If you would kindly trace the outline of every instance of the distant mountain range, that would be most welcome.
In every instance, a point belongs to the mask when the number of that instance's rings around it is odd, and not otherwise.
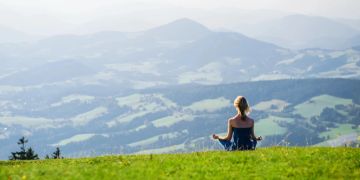
[[[359,45],[360,41],[355,41],[360,32],[360,19],[335,18],[297,14],[286,12],[266,10],[254,10],[248,11],[235,8],[220,8],[211,10],[189,9],[184,8],[158,9],[149,9],[145,11],[129,13],[129,14],[120,13],[94,19],[84,24],[73,24],[65,23],[56,18],[43,16],[29,17],[10,12],[6,8],[2,8],[0,14],[2,24],[0,24],[0,43],[7,42],[13,42],[37,40],[46,36],[57,34],[65,34],[72,33],[79,34],[94,33],[104,31],[120,31],[129,32],[138,31],[183,17],[188,17],[217,30],[236,31],[251,37],[273,43],[286,48],[293,49],[319,48],[326,49],[346,49],[354,46]],[[36,22],[31,22],[30,18],[42,19],[42,21]],[[153,14],[150,18],[139,14]],[[39,36],[27,35],[29,34],[40,34]],[[153,18],[155,16],[162,18]]]
[[[0,26],[0,43],[12,43],[23,42],[27,42],[37,40],[40,38],[36,36],[32,36],[20,31],[13,29],[5,27]]]
[[[233,29],[251,36],[266,41],[285,47],[293,49],[320,48],[327,49],[343,49],[350,48],[357,45],[360,45],[360,41],[356,37],[360,35],[359,27],[355,21],[343,20],[333,20],[328,18],[322,17],[302,15],[290,15],[279,18],[265,21],[253,24],[239,25],[239,27]]]
[[[209,84],[215,84],[244,81],[279,79],[328,77],[359,78],[359,50],[355,48],[335,50],[310,49],[294,51],[269,43],[251,38],[241,34],[232,32],[215,32],[196,22],[189,19],[181,19],[146,31],[134,33],[110,32],[103,32],[84,36],[72,35],[65,35],[48,38],[35,43],[17,44],[0,44],[0,58],[3,59],[1,70],[0,81],[1,85],[35,85],[51,83],[62,83],[67,82],[87,84],[92,83],[105,83],[111,81],[115,81],[126,86],[139,89],[157,85],[171,85],[188,83]],[[62,72],[68,74],[60,79],[55,77]],[[47,74],[46,80],[41,76]]]

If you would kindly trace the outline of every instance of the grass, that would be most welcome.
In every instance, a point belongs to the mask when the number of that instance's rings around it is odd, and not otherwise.
[[[73,159],[51,160],[27,161],[0,161],[0,179],[289,179],[360,179],[360,149],[352,148],[342,148],[308,147],[304,148],[296,147],[274,147],[270,148],[260,148],[256,151],[234,152],[217,151],[207,152],[199,152],[184,154],[136,155],[107,156],[101,157]]]
[[[117,98],[117,103],[119,107],[126,107],[132,109],[127,113],[125,113],[120,115],[115,119],[107,123],[107,127],[112,127],[119,123],[128,123],[136,119],[147,115],[153,113],[165,110],[170,108],[174,108],[178,106],[173,102],[162,95],[160,94],[133,94],[131,95]]]
[[[62,140],[55,144],[52,144],[52,146],[64,146],[68,144],[73,143],[84,141],[85,141],[95,136],[97,134],[78,134],[76,135],[75,135],[69,138],[65,139]]]
[[[352,100],[348,99],[340,98],[328,95],[322,95],[311,98],[310,100],[303,103],[295,106],[295,114],[299,114],[304,117],[309,119],[310,118],[314,116],[319,116],[323,110],[327,107],[329,108],[333,108],[337,105],[347,105],[352,104]]]
[[[179,122],[184,121],[191,121],[195,118],[192,115],[183,113],[175,113],[172,115],[163,117],[159,119],[152,121],[153,125],[156,127],[169,127]]]
[[[82,114],[80,114],[73,118],[71,118],[72,123],[76,126],[80,126],[85,125],[92,121],[93,120],[102,116],[108,113],[108,109],[105,107],[98,107],[90,111],[86,112]]]
[[[153,144],[157,142],[160,138],[168,140],[173,139],[181,135],[181,132],[170,132],[172,133],[167,133],[154,136],[138,141],[128,144],[128,146],[132,147],[141,146],[145,146]]]
[[[183,150],[185,150],[185,144],[184,143],[178,144],[164,147],[160,148],[148,149],[139,151],[134,154],[155,154],[153,153],[160,154],[172,152],[177,152]]]
[[[200,111],[215,112],[223,108],[229,107],[231,104],[230,100],[227,99],[223,97],[218,97],[220,98],[212,99],[207,99],[196,102],[186,107],[183,108],[188,109],[189,109],[195,112]]]
[[[289,103],[285,101],[277,99],[273,99],[268,101],[263,101],[259,103],[252,107],[252,109],[260,111],[268,111],[279,112],[283,111],[283,109],[289,105]],[[272,107],[273,105],[274,109]]]
[[[339,127],[333,128],[332,128],[328,131],[320,133],[320,137],[325,137],[329,136],[331,140],[332,139],[342,135],[353,133],[357,133],[359,136],[360,132],[360,128],[353,129],[352,126],[354,125],[350,124],[341,124],[337,126]]]
[[[255,122],[255,134],[260,136],[260,135],[264,137],[267,136],[284,134],[287,130],[287,128],[282,127],[276,122],[279,121],[284,121],[289,122],[293,121],[293,119],[274,116],[270,116],[264,119],[260,119],[256,124]]]
[[[135,110],[140,108],[141,107],[150,110],[156,110],[160,102],[160,104],[162,108],[167,107],[165,108],[177,107],[176,103],[175,103],[159,94],[133,94],[131,95],[117,98],[118,104],[118,106],[123,107],[125,106],[130,107]]]
[[[61,105],[67,104],[72,102],[77,101],[81,103],[88,103],[92,102],[95,98],[94,96],[83,95],[79,94],[73,94],[62,98],[61,101],[51,104],[52,107],[63,106]]]

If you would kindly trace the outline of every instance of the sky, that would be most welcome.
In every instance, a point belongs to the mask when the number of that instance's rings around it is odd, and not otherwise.
[[[16,11],[26,13],[31,13],[52,15],[61,18],[69,16],[75,16],[74,19],[85,19],[89,16],[96,16],[108,13],[113,13],[133,11],[149,8],[168,8],[173,7],[192,8],[207,9],[236,7],[240,9],[249,10],[267,9],[268,10],[277,10],[289,12],[294,12],[306,14],[311,14],[332,17],[360,18],[360,0],[220,0],[153,0],[71,0],[0,0],[0,5],[5,6]]]
[[[337,17],[356,18],[360,18],[360,1],[358,0],[220,0],[167,0],[115,0],[35,0],[0,0],[0,4],[4,5],[12,9],[29,13],[39,13],[63,15],[68,14],[79,16],[91,14],[97,15],[102,13],[118,11],[131,11],[140,8],[163,8],[172,7],[195,8],[207,9],[233,7],[250,10],[263,9],[276,10],[315,14],[326,16]]]
[[[179,12],[165,11],[168,9],[188,9],[197,10],[215,11],[218,9],[230,8],[248,11],[251,10],[269,10],[285,12],[329,17],[342,18],[360,19],[360,0],[0,0],[0,26],[8,26],[28,30],[32,23],[39,28],[33,28],[33,31],[47,31],[54,27],[60,28],[69,24],[81,24],[88,23],[97,19],[99,21],[104,17],[114,17],[120,14],[131,14],[135,20],[128,20],[136,22],[142,23],[141,18],[150,15],[141,16],[142,11],[152,9],[158,9],[163,10],[171,16]],[[148,20],[149,25],[156,25]],[[134,23],[129,23],[129,26],[135,26]],[[30,17],[35,20],[29,22]],[[139,26],[140,29],[146,26]],[[40,26],[46,24],[49,26]],[[161,17],[153,17],[158,19]],[[19,24],[23,24],[21,27]]]

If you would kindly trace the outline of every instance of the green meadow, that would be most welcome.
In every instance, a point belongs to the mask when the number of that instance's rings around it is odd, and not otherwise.
[[[336,105],[347,105],[352,104],[352,100],[348,99],[340,98],[328,95],[322,95],[311,98],[310,100],[309,100],[301,104],[297,105],[294,107],[295,111],[294,114],[299,114],[308,119],[314,116],[319,116],[321,113],[326,107],[331,108],[335,108]]]
[[[330,130],[322,133],[320,133],[320,137],[325,137],[329,136],[331,138],[329,139],[334,139],[342,135],[344,135],[354,133],[360,134],[360,128],[352,128],[353,125],[351,124],[341,124],[337,126],[339,127],[334,128],[330,128]]]
[[[180,154],[116,155],[90,158],[68,159],[48,160],[26,161],[0,161],[0,179],[289,179],[360,179],[360,148],[346,148],[342,147],[338,148],[320,147],[271,147],[269,148],[260,148],[254,151],[239,151],[233,152],[217,151],[199,152]]]

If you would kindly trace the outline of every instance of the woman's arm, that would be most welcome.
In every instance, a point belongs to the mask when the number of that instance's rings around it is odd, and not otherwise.
[[[231,124],[231,120],[229,118],[228,122],[227,135],[224,137],[219,137],[218,135],[214,134],[213,133],[213,138],[216,139],[222,140],[226,140],[230,141],[232,139],[232,135],[233,131]]]
[[[254,140],[255,140],[259,141],[263,139],[262,138],[261,136],[257,137],[255,136],[254,129],[254,125],[255,125],[253,121],[253,125],[251,129],[251,136],[253,137],[250,137]]]

